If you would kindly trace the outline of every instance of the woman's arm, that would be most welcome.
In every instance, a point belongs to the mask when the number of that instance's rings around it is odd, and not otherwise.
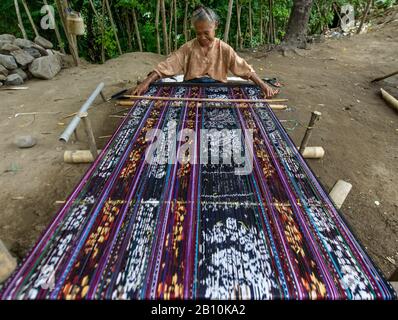
[[[270,98],[279,92],[279,90],[274,90],[261,80],[252,67],[252,66],[247,63],[245,59],[241,58],[235,51],[233,48],[228,45],[227,47],[229,58],[229,70],[234,74],[245,79],[251,80],[261,88],[267,98]]]
[[[176,75],[184,72],[184,64],[185,56],[188,46],[184,45],[176,51],[172,53],[163,61],[159,63],[156,67],[147,77],[143,82],[130,90],[130,93],[136,95],[141,95],[145,93],[149,88],[150,84],[159,79]]]

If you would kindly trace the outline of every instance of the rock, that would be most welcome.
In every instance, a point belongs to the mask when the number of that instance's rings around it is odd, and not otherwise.
[[[16,51],[12,51],[11,54],[15,59],[18,64],[22,66],[25,66],[32,62],[34,59],[31,55],[24,51],[20,49]]]
[[[44,38],[40,36],[37,36],[34,40],[35,43],[46,49],[51,49],[53,48],[53,44],[51,42]]]
[[[11,43],[8,43],[4,45],[0,48],[0,53],[5,54],[9,54],[14,51],[19,50],[20,50],[20,47],[17,46]]]
[[[61,69],[61,60],[59,56],[57,55],[51,55],[53,56],[48,56],[39,58],[34,60],[32,64],[29,66],[29,70],[32,74],[33,76],[37,78],[49,80],[53,78],[56,74],[58,74]]]
[[[8,76],[9,72],[4,66],[0,64],[0,75]]]
[[[22,78],[19,74],[10,74],[7,78],[5,82],[6,85],[20,85],[24,82]]]
[[[3,85],[3,84],[0,80],[0,87],[4,86]]]
[[[36,59],[37,58],[41,57],[40,51],[38,49],[31,47],[29,48],[24,48],[23,50],[27,53],[29,54]]]
[[[19,148],[30,148],[36,145],[37,143],[37,139],[30,135],[20,135],[22,136],[17,136],[14,140],[14,144]]]
[[[3,81],[5,81],[7,78],[8,77],[2,74],[0,74],[0,82]]]
[[[12,42],[10,41],[4,40],[0,40],[0,51],[2,49],[4,45],[8,44],[12,44]]]
[[[28,76],[22,69],[18,68],[19,69],[16,69],[12,71],[11,70],[11,74],[18,74],[24,81],[29,78],[28,77]]]
[[[14,57],[6,55],[0,54],[0,64],[2,65],[9,70],[12,70],[17,68],[18,67],[16,62],[14,58]]]
[[[15,40],[15,36],[14,36],[10,34],[3,34],[1,35],[0,36],[0,41],[8,41],[13,42]]]
[[[29,40],[25,39],[18,38],[14,40],[13,44],[18,46],[23,49],[24,48],[29,48],[35,45],[35,43]]]
[[[33,48],[39,51],[42,57],[43,56],[47,56],[48,54],[46,50],[47,49],[45,49],[39,45],[35,44],[33,44],[31,48]]]

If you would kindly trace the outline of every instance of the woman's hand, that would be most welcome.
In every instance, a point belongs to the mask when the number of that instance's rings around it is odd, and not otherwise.
[[[263,83],[261,87],[261,88],[264,93],[266,97],[267,98],[271,98],[279,93],[279,89],[274,89],[267,85],[268,84]]]
[[[150,82],[145,80],[146,81],[144,81],[128,91],[128,94],[131,95],[136,95],[140,96],[144,94],[148,89],[150,84]]]
[[[130,95],[136,95],[140,96],[144,94],[148,89],[151,83],[152,83],[160,78],[156,72],[151,72],[146,79],[135,87],[130,89],[127,94]]]

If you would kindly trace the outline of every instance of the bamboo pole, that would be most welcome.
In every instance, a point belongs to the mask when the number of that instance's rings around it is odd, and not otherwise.
[[[231,19],[232,13],[233,4],[233,0],[229,0],[228,7],[227,19],[226,22],[224,34],[224,42],[228,42],[229,32]]]
[[[167,30],[166,15],[165,4],[165,0],[161,0],[161,10],[162,20],[163,38],[164,46],[165,50],[165,54],[167,55],[169,54],[168,37]]]
[[[119,39],[117,33],[117,29],[113,19],[113,17],[109,3],[109,1],[107,0],[105,0],[106,8],[107,6],[108,13],[112,27],[116,41],[119,53],[121,56],[123,53],[120,44]]]
[[[18,21],[18,25],[22,33],[24,39],[28,39],[27,36],[26,31],[23,24],[19,7],[18,0],[14,0],[14,3],[17,16]]]
[[[160,7],[160,0],[157,0],[156,12],[155,19],[156,38],[157,48],[157,53],[160,54],[161,54],[160,39],[159,29],[159,25]]]
[[[398,111],[398,100],[396,99],[386,91],[385,90],[381,88],[381,93],[384,100],[397,111]]]
[[[136,15],[135,9],[133,9],[132,12],[134,27],[138,43],[140,52],[144,51],[143,50],[141,38],[139,29],[138,27],[138,23]]]
[[[64,162],[67,163],[90,163],[94,161],[95,159],[92,154],[91,150],[76,150],[70,151],[72,150],[66,150],[64,153]],[[97,150],[98,155],[102,150]]]
[[[39,35],[39,34],[33,20],[31,16],[30,11],[25,0],[22,0],[22,3],[28,16],[28,18],[30,22],[36,36],[37,38]]]
[[[55,14],[52,18],[54,21],[54,29],[59,46],[60,49],[63,54],[65,54],[64,44],[61,37],[58,26],[55,19]],[[48,4],[47,0],[43,0],[44,4],[48,6]],[[50,11],[50,14],[52,14],[52,11]]]

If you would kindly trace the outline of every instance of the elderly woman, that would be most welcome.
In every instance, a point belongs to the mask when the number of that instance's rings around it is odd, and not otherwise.
[[[192,20],[192,24],[196,33],[196,38],[186,43],[177,50],[168,56],[166,60],[158,64],[156,68],[148,75],[146,79],[135,88],[130,91],[134,94],[141,95],[146,92],[150,84],[159,79],[184,73],[184,81],[191,82],[227,82],[227,77],[228,71],[239,77],[250,80],[257,84],[264,92],[268,98],[273,96],[279,92],[271,88],[261,80],[250,65],[243,59],[237,55],[233,48],[221,40],[215,37],[215,33],[218,25],[218,17],[212,9],[201,6],[193,11]]]

